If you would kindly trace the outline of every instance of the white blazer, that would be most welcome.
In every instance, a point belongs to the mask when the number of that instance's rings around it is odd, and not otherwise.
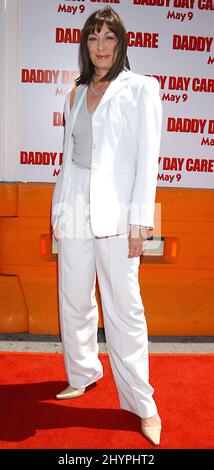
[[[162,111],[161,100],[159,94],[159,83],[156,78],[144,76],[125,69],[109,85],[92,116],[92,137],[90,187],[90,208],[91,226],[95,236],[108,236],[127,232],[130,224],[154,227],[154,213],[161,131]],[[72,132],[76,117],[87,90],[87,85],[79,85],[71,112],[69,107],[70,99],[70,92],[66,97],[64,114],[65,118],[65,127],[63,157],[63,163],[58,175],[53,195],[51,221],[54,232],[60,219],[63,215],[63,206],[73,165],[72,159],[73,141]]]

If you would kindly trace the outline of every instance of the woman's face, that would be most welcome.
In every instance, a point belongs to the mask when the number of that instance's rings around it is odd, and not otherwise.
[[[115,33],[110,30],[109,29],[106,23],[104,23],[100,32],[98,33],[96,29],[94,33],[89,34],[87,42],[87,46],[91,60],[94,65],[96,70],[102,70],[107,72],[112,66],[116,58],[117,50],[116,52],[116,47],[118,43],[118,39]]]

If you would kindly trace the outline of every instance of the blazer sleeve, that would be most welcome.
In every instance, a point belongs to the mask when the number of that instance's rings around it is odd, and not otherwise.
[[[156,78],[146,76],[144,85],[140,93],[139,100],[139,117],[137,134],[138,144],[138,149],[136,175],[131,199],[130,216],[130,224],[135,225],[139,225],[147,227],[154,227],[154,221],[155,201],[158,171],[158,165],[160,145],[162,121],[162,103],[159,95],[160,85]]]
[[[54,231],[57,225],[57,211],[55,210],[54,209],[60,199],[60,196],[62,184],[63,174],[64,159],[63,157],[63,162],[61,166],[60,171],[57,177],[53,193],[52,201],[51,214],[51,223],[53,231]],[[66,128],[66,123],[68,119],[70,111],[70,96],[71,92],[70,91],[66,97],[64,105],[64,112],[65,126]],[[65,134],[65,130],[64,128],[63,147],[64,149]]]

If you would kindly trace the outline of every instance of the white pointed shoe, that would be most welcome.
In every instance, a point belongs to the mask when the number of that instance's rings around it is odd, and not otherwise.
[[[85,390],[85,388],[73,388],[69,386],[67,388],[58,394],[56,396],[57,399],[68,399],[75,398],[79,397],[84,394]]]
[[[161,422],[159,424],[149,425],[144,425],[141,420],[141,429],[144,436],[152,442],[152,444],[157,445],[161,444],[160,443],[160,439],[161,431],[162,427]]]

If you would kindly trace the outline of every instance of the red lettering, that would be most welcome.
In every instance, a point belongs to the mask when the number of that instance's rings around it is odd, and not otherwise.
[[[81,30],[76,28],[73,29],[69,28],[56,28],[56,43],[80,43],[81,37]]]
[[[53,126],[63,126],[64,124],[63,117],[63,113],[57,112],[53,112]]]
[[[177,35],[173,35],[173,42],[172,47],[173,49],[182,50],[199,51],[199,52],[203,51],[210,52],[211,47],[213,39],[213,37],[194,36],[190,36],[184,35],[183,36]]]
[[[150,33],[144,32],[146,33],[139,32],[133,33],[135,32],[131,31],[127,33],[127,38],[128,46],[133,47],[137,47],[154,48],[158,48],[158,42],[159,34],[157,33]]]

